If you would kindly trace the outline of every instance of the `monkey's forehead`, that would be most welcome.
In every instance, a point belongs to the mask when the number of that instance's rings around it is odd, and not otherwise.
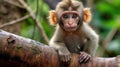
[[[84,8],[83,4],[81,4],[83,3],[78,1],[72,0],[71,1],[70,3],[69,0],[68,1],[64,0],[60,2],[59,2],[56,7],[56,10],[62,8],[62,9],[66,9],[70,7],[75,8],[73,9],[77,8],[75,9],[80,8]]]
[[[62,15],[67,14],[75,14],[79,15],[79,13],[75,11],[64,11],[62,14]]]

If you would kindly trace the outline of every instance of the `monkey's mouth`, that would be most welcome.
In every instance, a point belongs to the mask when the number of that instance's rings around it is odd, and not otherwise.
[[[69,29],[73,29],[77,27],[75,26],[66,27]]]
[[[77,27],[78,26],[72,26],[68,27],[64,27],[65,31],[76,31]]]

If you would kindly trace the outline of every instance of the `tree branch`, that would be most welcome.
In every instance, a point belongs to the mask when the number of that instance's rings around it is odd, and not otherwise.
[[[3,0],[6,2],[15,6],[20,7],[18,8],[23,8],[24,10],[24,7],[17,3],[12,0]]]
[[[102,46],[103,44],[103,46],[105,49],[107,45],[108,45],[115,35],[116,31],[117,33],[118,27],[119,26],[117,26],[113,28],[108,34],[104,40]]]
[[[43,37],[47,44],[49,43],[49,40],[41,24],[36,18],[36,17],[30,7],[22,0],[18,0],[24,7],[30,14],[31,18],[33,19],[37,26]]]
[[[120,56],[117,57],[107,58],[93,57],[89,62],[80,64],[78,61],[79,57],[80,56],[76,54],[72,54],[72,56],[71,60],[69,64],[65,64],[59,61],[59,58],[56,51],[52,48],[46,45],[43,45],[43,44],[30,39],[24,38],[20,36],[6,32],[2,30],[0,30],[0,66],[3,67],[13,66],[16,67],[120,67]]]
[[[115,34],[117,31],[119,26],[114,27],[112,30],[111,30],[103,41],[102,43],[103,51],[102,49],[102,54],[109,53],[107,54],[111,53],[106,49],[106,47],[111,41],[115,35]]]
[[[0,25],[0,28],[2,28],[6,26],[12,25],[16,23],[20,22],[30,17],[30,15],[27,15],[23,17],[16,20],[11,21],[4,24]]]

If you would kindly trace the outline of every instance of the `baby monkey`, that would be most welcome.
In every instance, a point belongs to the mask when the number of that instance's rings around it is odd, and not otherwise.
[[[90,9],[88,8],[84,8],[82,3],[78,1],[74,0],[61,0],[63,1],[59,2],[55,10],[50,11],[50,13],[49,20],[52,25],[57,25],[56,30],[53,36],[50,41],[49,45],[52,47],[53,47],[57,50],[61,61],[66,62],[70,61],[71,57],[71,53],[76,53],[80,55],[79,61],[80,63],[87,62],[91,57],[95,55],[96,50],[98,46],[99,37],[95,32],[89,25],[89,21],[90,22],[92,17],[91,14]]]

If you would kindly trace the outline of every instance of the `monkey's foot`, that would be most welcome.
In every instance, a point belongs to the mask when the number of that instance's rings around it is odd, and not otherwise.
[[[80,57],[79,62],[81,63],[85,63],[90,60],[91,56],[88,54],[84,52],[80,52]]]

